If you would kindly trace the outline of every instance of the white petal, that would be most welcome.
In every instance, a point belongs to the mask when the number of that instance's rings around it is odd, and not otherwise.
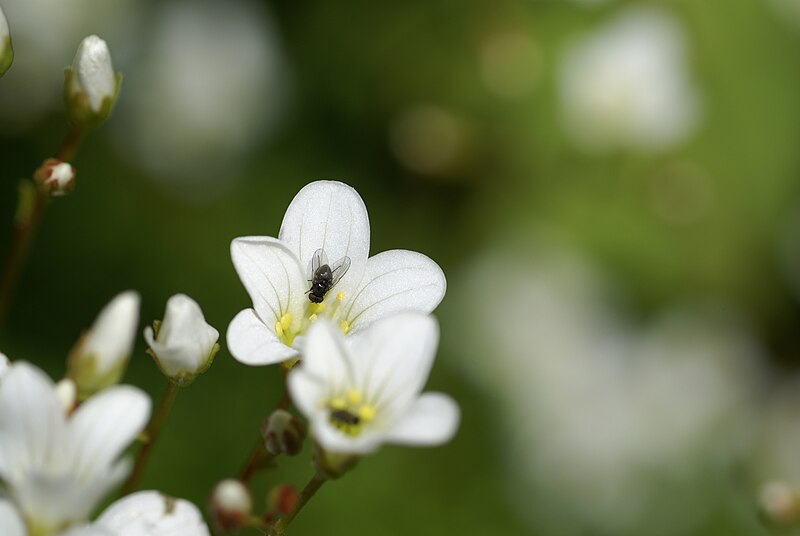
[[[186,500],[170,498],[155,491],[141,491],[120,499],[107,508],[96,521],[95,525],[111,530],[118,536],[208,536],[209,532],[198,509]]]
[[[26,536],[26,529],[20,516],[11,502],[0,499],[0,533],[4,536]]]
[[[89,332],[80,350],[80,354],[96,357],[97,375],[102,375],[125,362],[132,355],[139,315],[140,298],[139,294],[133,291],[126,291],[117,295],[102,309]]]
[[[369,252],[370,230],[366,207],[358,193],[351,186],[335,181],[319,181],[308,184],[300,190],[288,207],[281,226],[279,237],[297,256],[305,273],[309,270],[314,252],[320,248],[324,249],[330,262],[334,262],[347,255],[351,260],[351,266],[336,288],[344,289],[348,292],[357,286],[363,275]]]
[[[10,361],[4,353],[0,352],[0,380],[9,369],[10,365]]]
[[[300,371],[320,381],[326,388],[328,392],[332,390],[341,390],[355,385],[356,378],[355,371],[351,363],[351,358],[342,333],[336,326],[325,318],[321,318],[312,324],[304,341],[303,361],[296,370]],[[292,393],[293,399],[297,393],[299,398],[308,393],[302,392]]]
[[[437,445],[445,443],[451,439],[457,430],[460,417],[460,412],[458,406],[452,398],[440,393],[423,393],[413,404],[406,415],[392,428],[387,437],[387,441],[404,444],[415,445]]]
[[[74,474],[85,477],[105,473],[122,452],[144,428],[150,415],[150,400],[145,393],[131,386],[117,386],[108,389],[90,398],[78,408],[71,418],[68,429],[73,465],[71,469]]]
[[[0,475],[12,488],[14,479],[33,467],[41,467],[48,463],[56,450],[62,448],[64,433],[64,416],[52,382],[41,370],[26,362],[17,362],[12,365],[0,384]]]
[[[258,316],[268,327],[272,327],[286,313],[290,313],[298,323],[303,311],[307,281],[300,263],[293,251],[279,240],[269,237],[241,237],[233,240],[231,247],[231,256],[235,269],[252,300],[254,308]]]
[[[422,389],[428,377],[436,351],[439,337],[438,324],[432,316],[408,312],[394,315],[376,322],[367,329],[349,338],[355,360],[353,364],[357,377],[356,387],[361,389],[366,399],[377,406],[378,412],[391,419],[403,415]]]
[[[80,44],[73,63],[73,72],[80,86],[86,93],[91,109],[96,112],[100,111],[105,98],[114,96],[116,89],[116,80],[111,61],[110,51],[105,41],[94,34],[85,38]]]
[[[59,533],[58,536],[119,536],[114,532],[97,526],[89,525],[82,526],[73,528],[63,533]]]
[[[293,368],[290,372],[287,378],[287,384],[292,401],[299,411],[310,418],[320,409],[321,404],[324,404],[328,390],[328,386],[323,379],[312,375],[304,370],[304,364],[301,363]]]
[[[293,348],[286,345],[275,335],[274,328],[268,327],[260,320],[253,309],[248,309],[240,312],[230,323],[227,333],[227,343],[229,352],[240,362],[247,365],[263,365],[276,364],[297,356],[298,352]]]
[[[346,319],[350,325],[350,334],[365,328],[375,321],[401,311],[416,311],[429,314],[437,307],[445,294],[446,284],[445,276],[439,266],[427,256],[416,252],[404,250],[392,250],[383,252],[368,259],[365,273],[358,290],[343,306],[347,308]]]

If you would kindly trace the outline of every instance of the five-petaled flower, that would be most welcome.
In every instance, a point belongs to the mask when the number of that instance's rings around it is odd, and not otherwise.
[[[293,402],[309,420],[315,440],[326,452],[359,456],[372,452],[385,442],[414,445],[437,445],[449,441],[458,427],[459,408],[449,396],[436,392],[421,393],[430,371],[438,343],[438,325],[432,316],[409,312],[400,313],[379,321],[346,341],[335,325],[326,320],[320,320],[311,327],[305,343],[303,361],[289,373],[287,381]]]
[[[46,536],[59,533],[76,524],[84,522],[102,498],[126,476],[130,468],[128,460],[119,460],[120,454],[144,427],[150,413],[150,400],[141,390],[130,386],[114,386],[90,398],[70,414],[65,411],[54,384],[41,370],[25,362],[14,362],[0,379],[0,478],[8,497],[15,505],[32,536]],[[10,517],[7,512],[0,517]]]
[[[299,357],[302,338],[298,340],[316,320],[326,318],[335,323],[343,333],[353,335],[363,331],[377,320],[402,311],[432,312],[444,296],[447,281],[439,266],[425,255],[407,250],[391,250],[369,257],[370,230],[366,207],[356,191],[342,182],[318,181],[303,187],[288,207],[277,239],[270,237],[241,237],[232,241],[231,252],[234,267],[253,301],[253,308],[241,311],[232,321],[227,331],[227,341],[230,352],[240,362],[251,365],[273,364]],[[317,270],[328,264],[332,272],[329,286],[314,294],[325,299],[315,304],[308,298]]]

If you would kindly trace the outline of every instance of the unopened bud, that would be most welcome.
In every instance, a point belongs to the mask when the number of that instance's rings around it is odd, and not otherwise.
[[[266,450],[273,455],[284,454],[291,456],[298,454],[302,448],[303,442],[306,435],[306,430],[302,421],[297,417],[282,409],[277,409],[262,423],[262,437],[264,438]]]
[[[14,56],[8,23],[1,7],[0,9],[0,77],[9,69],[13,61]]]
[[[126,291],[116,296],[100,313],[89,331],[78,342],[71,352],[68,362],[68,377],[75,381],[80,401],[84,400],[93,394],[118,382],[123,374],[133,349],[139,314],[140,297],[135,291]]]
[[[47,194],[54,196],[59,196],[64,195],[69,192],[74,188],[75,180],[75,168],[70,164],[53,158],[49,158],[35,171],[33,178],[40,190]]]
[[[280,517],[289,515],[296,510],[299,499],[299,495],[296,489],[292,486],[288,484],[283,484],[275,487],[270,491],[267,497],[267,511]]]
[[[218,331],[206,322],[200,307],[193,299],[183,294],[177,294],[168,299],[163,322],[154,322],[154,327],[145,327],[144,336],[149,346],[149,352],[163,373],[181,386],[190,383],[200,374],[209,368],[219,348],[217,343]]]
[[[109,49],[105,41],[94,34],[85,38],[80,44],[72,65],[65,70],[65,84],[64,88],[65,102],[70,120],[78,128],[90,128],[96,126],[107,118],[118,95],[122,77],[114,72]]]
[[[241,481],[232,479],[227,479],[218,483],[213,492],[210,507],[213,522],[220,531],[227,532],[236,531],[248,525],[252,507],[252,500],[248,489]]]
[[[761,490],[759,500],[761,512],[765,520],[771,524],[778,526],[784,526],[794,525],[800,522],[800,497],[795,489],[782,482],[772,481],[764,485]]]
[[[72,412],[75,407],[77,396],[77,389],[74,381],[68,378],[66,378],[59,381],[55,386],[55,393],[65,413],[68,414]]]

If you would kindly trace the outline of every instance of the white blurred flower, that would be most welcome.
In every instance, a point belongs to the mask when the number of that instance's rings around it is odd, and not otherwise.
[[[120,79],[115,73],[113,68],[109,49],[105,41],[95,35],[90,35],[82,40],[77,51],[71,68],[66,70],[65,99],[70,120],[78,127],[87,128],[102,122],[109,114],[116,98],[119,88]]]
[[[221,532],[226,533],[237,532],[247,526],[253,507],[251,495],[246,485],[236,479],[227,479],[218,483],[213,490],[210,502],[210,509],[214,525],[219,528]]]
[[[9,69],[13,61],[14,54],[7,20],[1,8],[0,9],[0,78]]]
[[[125,477],[131,467],[127,460],[118,460],[121,453],[144,427],[150,412],[150,401],[144,393],[130,386],[115,386],[89,399],[70,415],[65,413],[53,382],[39,369],[25,362],[15,362],[4,376],[0,385],[0,478],[9,499],[15,504],[33,535],[49,535],[86,520],[99,501]]]
[[[256,148],[263,148],[265,139],[275,128],[280,116],[286,107],[287,75],[277,30],[264,4],[249,0],[170,0],[154,13],[154,20],[140,61],[128,69],[126,96],[121,105],[115,132],[121,154],[154,175],[159,181],[183,196],[199,196],[224,187],[246,160],[246,155]]]
[[[504,438],[514,499],[537,495],[537,505],[518,500],[519,511],[559,533],[580,534],[589,528],[600,533],[693,534],[708,512],[703,502],[718,468],[744,455],[753,425],[752,402],[759,385],[759,348],[744,325],[713,310],[687,306],[660,315],[649,328],[632,327],[612,304],[616,299],[597,272],[577,256],[560,251],[530,252],[508,248],[488,253],[471,264],[455,295],[465,300],[455,307],[463,313],[460,326],[450,326],[458,352],[475,381],[502,405],[499,436]],[[467,307],[466,299],[494,305],[478,309]]]
[[[458,428],[459,408],[449,396],[439,393],[421,393],[430,371],[437,348],[439,335],[437,323],[432,316],[416,313],[400,313],[378,321],[346,342],[339,329],[327,320],[319,320],[309,330],[302,363],[290,371],[287,381],[294,405],[309,419],[315,440],[325,451],[341,454],[363,455],[375,451],[383,442],[424,446],[439,445],[450,440]]]
[[[163,321],[159,323],[155,331],[152,327],[145,327],[144,336],[150,348],[149,351],[164,374],[180,384],[185,384],[190,382],[210,366],[219,347],[217,340],[219,335],[218,331],[206,322],[199,305],[191,298],[183,294],[176,294],[168,300]]]
[[[0,378],[2,378],[7,371],[8,371],[10,363],[10,361],[6,355],[1,352],[0,353]]]
[[[564,55],[559,74],[559,88],[562,119],[567,133],[578,146],[589,152],[606,152],[621,149],[656,150],[666,148],[683,140],[694,130],[699,121],[700,109],[697,91],[688,71],[683,29],[668,13],[652,8],[634,8],[625,12],[592,33],[569,45]]]
[[[356,191],[342,182],[318,181],[307,185],[299,192],[288,207],[277,239],[269,237],[240,237],[231,242],[231,253],[234,266],[253,302],[253,309],[242,310],[232,321],[226,334],[230,353],[242,363],[253,365],[275,364],[299,356],[298,339],[317,318],[327,318],[335,322],[345,334],[360,332],[379,319],[400,311],[432,312],[443,298],[446,286],[444,274],[436,263],[421,253],[403,250],[386,251],[368,258],[370,231],[366,207]],[[320,269],[329,264],[333,272],[332,285],[319,305],[310,301],[316,251],[322,249]],[[336,267],[339,261],[349,264],[349,269]]]
[[[140,298],[138,293],[130,290],[118,295],[103,308],[88,333],[77,344],[69,357],[69,375],[76,383],[80,398],[82,399],[104,388],[117,383],[123,374],[133,350],[139,315]]]
[[[209,536],[209,531],[197,507],[185,500],[173,498],[154,491],[141,491],[119,499],[102,513],[92,526],[96,528],[104,529],[114,536]]]

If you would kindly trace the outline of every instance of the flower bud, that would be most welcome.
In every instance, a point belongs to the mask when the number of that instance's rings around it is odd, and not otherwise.
[[[68,414],[72,412],[75,407],[77,396],[77,389],[74,381],[68,378],[66,378],[59,381],[55,386],[55,393],[65,413]]]
[[[798,524],[800,521],[800,497],[795,489],[782,482],[772,481],[764,485],[761,490],[759,500],[762,517],[771,525],[784,527]]]
[[[0,77],[9,69],[13,61],[14,54],[7,20],[0,7]]]
[[[164,374],[180,385],[187,385],[210,366],[219,347],[217,343],[218,331],[206,322],[200,307],[192,298],[182,294],[176,294],[167,301],[165,316],[163,322],[154,322],[154,327],[145,327],[144,338],[150,347],[148,351]]]
[[[262,436],[265,442],[266,450],[272,455],[283,454],[291,456],[298,454],[302,448],[303,442],[306,435],[306,430],[302,421],[285,410],[277,409],[262,423]]]
[[[211,517],[218,530],[225,532],[236,531],[248,525],[252,507],[252,499],[246,486],[238,480],[228,479],[218,483],[213,491],[210,504]]]
[[[52,196],[62,196],[69,192],[73,189],[75,181],[75,168],[70,164],[53,158],[49,158],[36,170],[33,176],[34,180],[41,191]]]
[[[94,34],[83,39],[79,46],[72,66],[65,70],[65,82],[64,91],[66,107],[71,121],[77,128],[88,128],[96,126],[107,118],[117,97],[121,82],[121,76],[114,73],[109,49],[105,41]]]
[[[76,384],[79,399],[83,400],[95,393],[118,382],[123,374],[133,349],[136,329],[138,322],[140,299],[139,294],[133,291],[127,291],[118,295],[101,311],[90,330],[78,342],[71,352],[68,362],[68,375]]]
[[[277,514],[277,516],[282,517],[289,515],[295,511],[299,500],[299,496],[297,490],[292,486],[288,484],[283,484],[275,487],[270,491],[267,497],[267,511],[271,513]]]

